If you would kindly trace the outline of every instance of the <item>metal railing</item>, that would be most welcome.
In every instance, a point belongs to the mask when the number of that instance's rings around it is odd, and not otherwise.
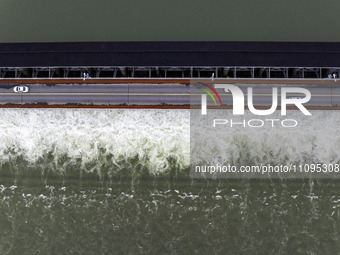
[[[326,78],[332,75],[340,76],[340,67],[263,67],[248,67],[244,66],[232,67],[219,66],[215,67],[207,66],[160,66],[154,67],[144,66],[110,66],[100,67],[75,66],[73,67],[5,67],[0,68],[0,78],[79,78],[84,76],[84,73],[93,78],[210,78],[213,74],[215,78],[266,78],[294,78],[292,79],[300,78],[317,79]]]

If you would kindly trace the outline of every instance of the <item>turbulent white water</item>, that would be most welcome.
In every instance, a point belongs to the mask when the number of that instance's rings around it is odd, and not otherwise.
[[[2,164],[21,158],[31,166],[42,164],[48,164],[48,166],[62,171],[68,165],[77,164],[87,171],[99,171],[103,166],[107,166],[113,171],[128,167],[132,164],[147,168],[150,173],[154,174],[166,172],[174,163],[178,169],[186,169],[189,165],[189,112],[185,110],[91,110],[21,109],[1,109],[0,132],[0,155]],[[169,159],[175,162],[170,166]]]
[[[248,112],[243,116],[233,116],[231,111],[227,111],[223,117],[220,110],[215,112],[210,111],[211,118],[205,122],[196,122],[191,118],[191,142],[192,152],[191,165],[201,165],[208,161],[212,166],[217,161],[233,165],[250,165],[271,164],[275,165],[282,164],[308,164],[313,163],[336,164],[340,164],[340,135],[339,131],[340,121],[340,111],[313,111],[311,116],[305,116],[299,111],[289,111],[287,116],[282,116],[278,113],[265,117],[255,116]],[[297,127],[287,128],[281,126],[280,122],[276,122],[274,128],[269,121],[262,127],[253,127],[237,125],[230,127],[230,119],[240,124],[245,118],[246,122],[251,119],[295,119],[298,123]],[[225,125],[220,125],[213,127],[211,119],[222,118],[228,119],[229,123]],[[253,122],[254,125],[259,123]]]
[[[246,180],[208,181],[179,181],[175,178],[136,179],[119,178],[146,171],[155,176],[166,175],[176,167],[176,172],[185,173],[189,165],[189,123],[192,112],[185,110],[46,110],[0,109],[0,163],[0,227],[0,254],[66,254],[70,253],[89,254],[111,254],[113,250],[118,254],[154,254],[162,251],[166,254],[191,254],[195,249],[203,254],[267,254],[269,249],[271,254],[295,254],[299,251],[308,254],[338,254],[339,248],[340,206],[339,181],[329,180],[262,180],[250,181]],[[204,159],[211,149],[217,155],[226,156],[230,161],[237,160],[243,163],[251,161],[267,162],[273,160],[305,160],[304,157],[335,162],[339,160],[338,150],[340,143],[338,131],[340,113],[333,111],[313,112],[313,118],[302,120],[295,111],[291,113],[290,118],[297,118],[302,127],[297,129],[273,128],[266,127],[262,129],[222,128],[223,137],[218,140],[205,129],[194,145]],[[105,182],[106,176],[115,176],[116,180]],[[97,182],[96,173],[106,175]],[[188,243],[183,251],[183,241]],[[163,242],[157,242],[161,235]],[[137,171],[126,171],[133,168]]]
[[[62,172],[71,169],[78,168],[87,172],[113,173],[128,169],[127,176],[133,171],[146,172],[153,175],[162,174],[174,169],[182,171],[190,166],[190,112],[186,110],[131,110],[29,109],[0,109],[1,116],[0,123],[0,171],[16,166],[19,170],[23,168],[51,169],[58,172]],[[261,128],[239,128],[221,127],[217,130],[223,134],[223,140],[216,133],[216,129],[211,130],[201,129],[198,139],[192,139],[191,146],[195,152],[191,163],[199,164],[202,159],[208,160],[207,155],[214,155],[226,159],[230,164],[291,163],[315,162],[324,163],[340,163],[340,137],[338,129],[340,125],[340,111],[313,111],[313,117],[303,117],[299,111],[291,111],[288,117],[299,120],[299,126],[295,128],[273,128],[269,125]],[[194,129],[191,135],[197,137]],[[246,120],[252,117],[245,115]],[[281,116],[270,116],[274,118]]]

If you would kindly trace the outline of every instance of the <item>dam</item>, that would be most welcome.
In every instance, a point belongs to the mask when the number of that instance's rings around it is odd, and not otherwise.
[[[0,29],[0,78],[80,78],[85,72],[94,78],[207,78],[213,75],[217,78],[265,78],[322,79],[333,73],[339,78],[340,35],[335,32],[340,21],[333,4],[325,4],[316,0],[297,2],[292,0],[283,2],[267,3],[267,1],[213,1],[197,0],[194,4],[187,0],[177,4],[167,1],[150,0],[142,3],[137,0],[112,2],[108,0],[101,0],[100,4],[95,4],[90,0],[60,1],[47,3],[42,0],[24,3],[19,10],[14,2],[6,1],[0,11],[0,21],[4,24]]]
[[[213,75],[217,78],[286,78],[301,79],[308,78],[317,79],[326,78],[330,75],[340,76],[340,43],[327,42],[220,42],[93,42],[9,43],[0,43],[0,78],[81,78],[85,72],[94,78],[208,78]]]
[[[0,211],[0,254],[245,254],[338,254],[340,249],[340,201],[339,186],[340,64],[339,1],[301,0],[274,1],[270,0],[144,0],[51,0],[2,0],[0,6]],[[278,108],[261,127],[261,117],[244,110],[244,115],[234,116],[231,108],[234,98],[225,90],[215,90],[220,94],[223,107],[206,94],[209,104],[207,116],[201,116],[199,110],[191,109],[191,81],[218,83],[223,79],[228,84],[239,87],[247,101],[247,87],[253,87],[255,108],[264,112],[272,103],[272,86],[281,94],[282,87],[300,87],[310,90],[312,96],[305,106],[313,116],[306,116],[300,110],[288,111],[286,118]],[[219,176],[208,174],[193,176],[190,167],[229,165],[236,167],[291,166],[310,171],[294,175],[243,174]],[[205,117],[236,121],[247,125],[213,127]],[[299,126],[286,128],[280,124],[287,119],[296,120]],[[334,173],[311,174],[313,165],[315,171],[334,169]],[[15,87],[27,87],[20,94]]]

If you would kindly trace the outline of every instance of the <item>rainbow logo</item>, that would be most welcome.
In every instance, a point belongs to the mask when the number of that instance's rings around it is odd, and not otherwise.
[[[211,86],[207,84],[203,83],[199,82],[201,83],[198,83],[197,88],[207,93],[213,100],[215,105],[217,105],[217,103],[212,93],[208,90],[209,88],[217,97],[219,101],[221,106],[222,106],[222,102],[220,97],[216,90]],[[205,88],[203,87],[207,87]],[[207,90],[206,88],[207,88],[208,88]]]

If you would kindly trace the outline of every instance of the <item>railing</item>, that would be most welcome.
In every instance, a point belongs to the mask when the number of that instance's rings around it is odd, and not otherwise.
[[[262,78],[278,78],[293,79],[300,78],[317,79],[328,78],[329,75],[339,77],[340,75],[340,67],[326,67],[322,68],[318,67],[245,67],[215,67],[203,66],[195,67],[181,66],[145,67],[139,66],[119,67],[115,66],[95,67],[75,66],[77,67],[10,67],[8,68],[4,67],[0,68],[0,78],[81,78],[87,75],[93,78],[208,78],[213,76],[216,78]]]

